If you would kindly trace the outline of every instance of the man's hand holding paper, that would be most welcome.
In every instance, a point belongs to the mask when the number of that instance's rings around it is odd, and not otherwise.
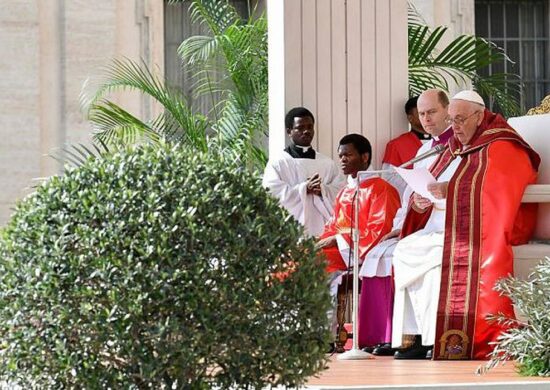
[[[413,200],[418,208],[425,209],[432,203],[440,202],[446,198],[448,182],[438,183],[431,173],[424,167],[420,168],[409,169],[399,168],[395,168],[396,171],[414,191]]]
[[[443,183],[435,182],[437,183],[432,183],[427,186],[428,191],[432,194],[435,199],[440,200],[446,199],[447,195],[448,182],[441,182]]]
[[[427,199],[434,203],[437,199],[428,190],[428,185],[436,182],[436,180],[426,167],[419,168],[409,169],[400,168],[396,167],[395,170],[412,189],[416,193]]]

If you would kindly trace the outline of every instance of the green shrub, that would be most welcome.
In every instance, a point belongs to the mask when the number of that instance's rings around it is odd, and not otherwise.
[[[248,171],[220,158],[175,147],[155,149],[145,147],[92,161],[49,180],[19,204],[0,241],[0,378],[27,388],[159,388],[260,387],[271,384],[296,385],[325,367],[324,351],[329,337],[326,313],[330,303],[323,267],[315,258],[313,241],[300,239],[302,229],[261,186],[259,180]],[[275,278],[272,274],[284,271],[289,263],[296,262],[295,270],[285,278]]]
[[[512,325],[509,331],[501,336],[491,355],[491,359],[485,367],[480,368],[480,372],[484,372],[509,359],[516,360],[518,370],[520,374],[532,376],[550,376],[550,319],[549,315],[550,301],[550,258],[548,258],[535,267],[534,271],[530,276],[529,280],[520,280],[515,278],[503,279],[497,286],[497,290],[510,297],[518,309],[526,318],[526,322],[510,319],[500,316],[495,317],[495,319]]]

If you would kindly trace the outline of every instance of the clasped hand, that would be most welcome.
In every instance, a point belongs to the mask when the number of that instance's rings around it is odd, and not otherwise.
[[[321,196],[322,193],[321,188],[321,179],[318,173],[317,173],[307,179],[306,186],[306,190],[307,194],[311,194]]]

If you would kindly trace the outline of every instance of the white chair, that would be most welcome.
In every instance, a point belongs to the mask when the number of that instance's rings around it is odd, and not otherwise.
[[[507,121],[541,157],[541,161],[537,184],[528,186],[521,202],[539,203],[537,223],[533,238],[528,244],[513,247],[514,255],[514,272],[516,277],[526,279],[536,264],[550,254],[550,160],[550,118],[550,114],[527,116],[511,118]]]

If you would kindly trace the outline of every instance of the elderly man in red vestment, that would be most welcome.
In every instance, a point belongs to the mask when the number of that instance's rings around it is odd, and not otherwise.
[[[446,149],[430,169],[439,182],[427,186],[435,201],[413,194],[402,232],[402,237],[394,252],[396,295],[394,308],[393,337],[394,346],[400,343],[402,334],[416,334],[415,345],[395,353],[397,359],[416,359],[430,357],[437,359],[485,359],[492,348],[490,344],[505,330],[505,326],[488,320],[488,315],[500,313],[513,317],[513,308],[510,299],[494,291],[496,281],[513,273],[513,261],[511,245],[526,242],[534,227],[534,209],[529,205],[521,205],[522,195],[527,185],[535,182],[540,158],[508,124],[501,116],[485,109],[483,99],[475,91],[462,91],[452,98],[449,108],[449,120],[455,136],[449,140]]]
[[[397,190],[384,180],[378,177],[371,177],[358,183],[357,172],[366,170],[370,165],[372,150],[369,141],[360,134],[348,134],[340,140],[338,152],[344,174],[348,175],[348,185],[337,194],[333,216],[327,223],[318,245],[324,252],[328,261],[327,270],[331,275],[331,295],[335,298],[338,286],[344,273],[350,264],[352,242],[351,235],[355,195],[358,184],[360,189],[357,193],[359,204],[358,224],[359,232],[359,255],[362,260],[368,251],[386,234],[391,230],[394,216],[401,203]],[[362,279],[362,295],[369,300],[359,306],[359,333],[366,333],[371,344],[389,342],[391,335],[392,286],[391,275],[386,274]],[[333,317],[333,328],[335,322]]]

